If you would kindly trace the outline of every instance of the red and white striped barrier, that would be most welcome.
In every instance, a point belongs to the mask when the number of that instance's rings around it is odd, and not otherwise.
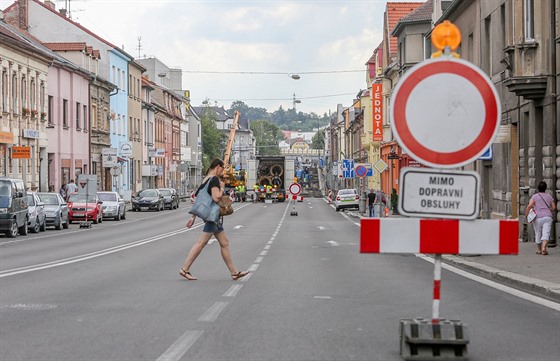
[[[328,193],[328,203],[332,203],[333,198],[333,194],[332,190],[329,190]]]
[[[508,254],[513,255],[518,254],[519,240],[518,220],[457,220],[435,219],[389,218],[387,219],[362,219],[360,234],[360,253],[420,253],[443,254]]]
[[[229,193],[229,197],[232,203],[233,202],[235,201],[235,193],[233,189],[230,189]]]
[[[291,199],[293,200],[302,201],[304,200],[304,197],[302,196],[295,195],[291,195]]]

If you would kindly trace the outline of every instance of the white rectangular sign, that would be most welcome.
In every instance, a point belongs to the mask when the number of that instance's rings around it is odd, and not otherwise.
[[[449,171],[433,169],[407,167],[402,169],[400,178],[401,192],[399,199],[399,212],[404,215],[422,217],[458,219],[477,219],[479,212],[479,199],[480,177],[477,172],[467,171]]]

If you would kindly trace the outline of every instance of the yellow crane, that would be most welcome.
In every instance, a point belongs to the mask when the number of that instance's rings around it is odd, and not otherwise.
[[[244,176],[240,178],[235,176],[234,169],[230,163],[231,154],[234,138],[238,123],[240,114],[239,111],[235,111],[234,116],[233,123],[231,128],[224,155],[224,180],[226,187],[234,187],[238,185],[245,184]]]

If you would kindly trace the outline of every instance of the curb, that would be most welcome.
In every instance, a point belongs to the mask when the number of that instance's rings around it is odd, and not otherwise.
[[[525,276],[515,273],[498,269],[466,259],[460,256],[450,255],[442,255],[442,260],[446,263],[457,267],[461,269],[482,277],[496,282],[505,285],[535,294],[546,298],[552,301],[560,303],[560,285],[553,283]],[[356,212],[347,212],[348,215],[354,218],[361,219],[360,213]]]
[[[487,279],[525,291],[545,297],[553,301],[560,303],[560,285],[545,281],[525,276],[515,273],[501,270],[465,259],[459,256],[447,255],[443,255],[442,259],[447,263]]]

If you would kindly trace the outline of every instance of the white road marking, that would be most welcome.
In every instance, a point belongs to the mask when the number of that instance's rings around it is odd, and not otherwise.
[[[326,229],[326,228],[322,226],[318,226],[317,228],[321,231]]]
[[[526,300],[552,309],[560,312],[560,304],[548,300],[513,288],[484,278],[470,273],[448,264],[442,263],[443,268],[457,274],[480,283],[499,290],[512,295]],[[416,254],[417,257],[434,264],[434,258],[421,254]],[[446,282],[443,279],[442,282]]]
[[[183,229],[170,232],[125,244],[89,253],[79,256],[62,259],[55,261],[18,268],[0,271],[0,278],[36,271],[52,268],[75,263],[118,252],[150,243],[161,240],[165,238],[177,235],[188,231],[190,229]]]
[[[220,314],[225,308],[228,304],[228,302],[216,302],[198,319],[198,321],[205,322],[214,322]]]
[[[332,246],[339,246],[339,243],[335,241],[330,240],[330,241],[325,242],[328,243]]]
[[[258,269],[259,265],[260,264],[252,264],[248,269],[249,272],[254,272]]]
[[[182,357],[197,340],[203,333],[203,331],[193,330],[188,330],[159,357],[156,361],[179,361]]]
[[[242,285],[232,285],[223,295],[223,297],[235,297],[236,295],[242,287]]]
[[[333,297],[329,296],[314,296],[314,299],[330,299]]]
[[[256,263],[260,263],[262,262],[264,258],[261,256],[260,256],[256,258],[254,262]]]
[[[261,256],[266,256],[268,252],[268,251],[265,250],[261,252],[260,255]]]
[[[265,250],[269,250],[271,246],[270,245],[266,245],[264,248]]]
[[[236,230],[245,227],[242,225],[236,225],[238,226],[235,226],[232,228]]]

